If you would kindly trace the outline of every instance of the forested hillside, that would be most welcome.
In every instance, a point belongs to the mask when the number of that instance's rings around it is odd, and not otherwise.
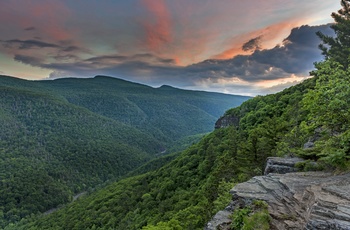
[[[1,185],[0,190],[0,201],[4,219],[11,221],[15,221],[30,213],[43,212],[60,204],[68,202],[73,194],[110,179],[116,178],[122,175],[150,159],[157,153],[161,152],[162,146],[158,141],[134,128],[125,125],[117,121],[94,114],[86,109],[72,105],[49,94],[5,87],[1,87],[0,93],[1,97],[0,141],[1,145],[0,164]]]
[[[198,92],[190,92],[174,89],[173,94],[169,94],[163,89],[157,89],[112,78],[100,77],[93,79],[65,79],[54,81],[27,81],[1,75],[0,80],[0,224],[2,228],[10,222],[15,222],[26,216],[45,211],[71,201],[73,195],[109,180],[115,180],[148,161],[164,153],[174,143],[192,144],[185,142],[186,138],[195,141],[199,138],[188,138],[187,136],[210,131],[214,126],[208,122],[215,118],[215,114],[208,114],[217,109],[224,111],[224,107],[213,106],[221,101],[228,105],[238,103],[233,95],[214,94]],[[138,105],[129,101],[126,94],[141,101]],[[212,103],[205,103],[205,99],[201,99],[201,94],[213,99]],[[183,102],[193,100],[198,106]],[[162,130],[158,129],[157,123],[162,124]],[[238,97],[238,100],[243,100],[247,97]],[[188,126],[189,132],[183,131]]]
[[[235,183],[243,181],[255,175],[261,174],[264,166],[266,157],[278,154],[285,154],[285,145],[292,141],[299,149],[308,138],[297,135],[295,139],[287,138],[292,133],[294,128],[300,125],[306,114],[300,111],[303,96],[307,91],[315,86],[315,78],[276,94],[263,97],[257,97],[244,103],[238,108],[228,111],[226,116],[237,116],[241,119],[238,127],[231,126],[218,129],[205,137],[197,144],[186,150],[178,157],[163,167],[142,175],[132,177],[111,185],[75,202],[67,207],[24,226],[23,229],[45,229],[45,226],[50,226],[54,229],[138,229],[142,228],[149,229],[201,229],[211,216],[226,205],[230,198],[227,192]]]
[[[319,161],[317,169],[345,171],[350,169],[350,136],[349,132],[350,122],[350,91],[348,85],[350,79],[349,58],[338,58],[344,56],[349,57],[349,5],[349,1],[342,1],[343,9],[333,16],[336,22],[332,27],[337,34],[336,38],[319,35],[326,46],[322,46],[326,60],[315,65],[316,70],[312,72],[312,78],[276,94],[256,97],[225,113],[224,117],[229,121],[235,121],[229,125],[225,125],[205,137],[198,143],[184,151],[176,158],[162,167],[156,167],[147,173],[129,178],[110,185],[87,196],[50,215],[23,220],[17,225],[5,229],[144,229],[148,230],[195,229],[202,229],[215,212],[225,207],[231,198],[227,191],[236,183],[262,173],[266,157],[275,156],[295,155]],[[316,165],[307,163],[300,165],[301,169],[308,170]]]
[[[41,86],[62,96],[69,102],[76,105],[84,107],[95,113],[105,116],[132,126],[145,132],[149,135],[151,135],[167,147],[171,146],[176,141],[187,136],[213,131],[213,123],[229,108],[238,106],[250,97],[229,95],[196,91],[183,90],[174,88],[169,86],[163,86],[159,88],[153,88],[145,85],[134,83],[119,79],[103,76],[98,76],[91,79],[59,79],[52,81],[42,81],[38,82]]]

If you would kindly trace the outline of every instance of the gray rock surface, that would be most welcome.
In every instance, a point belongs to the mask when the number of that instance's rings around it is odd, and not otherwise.
[[[222,210],[224,211],[219,211],[207,225],[205,229],[206,230],[230,230],[230,225],[232,221],[231,220],[230,215],[233,213],[227,210]]]
[[[342,175],[332,175],[331,173],[319,172],[293,172],[295,173],[279,174],[271,173],[264,176],[257,176],[246,182],[236,185],[230,192],[233,196],[233,200],[227,208],[216,215],[208,224],[205,229],[207,230],[222,229],[229,229],[229,217],[235,208],[250,204],[254,200],[265,200],[268,204],[268,208],[271,218],[271,229],[281,230],[286,229],[301,230],[299,229],[316,230],[341,230],[350,229],[350,173]]]
[[[267,158],[267,161],[265,169],[264,175],[266,175],[270,173],[276,173],[283,174],[293,172],[297,172],[298,170],[295,166],[295,164],[299,162],[303,162],[304,160],[300,158],[295,157],[291,158],[271,157],[268,157],[270,158]]]
[[[305,143],[303,147],[305,149],[312,149],[314,146],[315,145],[314,142],[309,141]]]
[[[228,127],[229,126],[238,126],[240,121],[239,117],[231,115],[227,115],[220,118],[219,118],[215,124],[215,129],[224,128]]]

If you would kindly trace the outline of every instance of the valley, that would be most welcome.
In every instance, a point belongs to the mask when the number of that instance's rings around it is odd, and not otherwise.
[[[231,107],[239,104],[249,98],[238,96],[181,90],[169,87],[154,88],[109,77],[98,77],[91,79],[62,79],[54,81],[28,81],[4,76],[0,76],[1,131],[0,136],[1,150],[1,189],[0,193],[2,212],[1,221],[2,225],[20,220],[26,216],[49,210],[70,202],[74,194],[91,189],[98,185],[119,179],[148,161],[165,154],[177,144],[179,152],[200,138],[190,136],[207,133],[213,129],[213,123],[222,112]]]

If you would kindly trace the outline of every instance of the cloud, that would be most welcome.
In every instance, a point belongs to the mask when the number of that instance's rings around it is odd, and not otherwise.
[[[102,66],[108,67],[121,65],[125,65],[127,63],[144,63],[148,65],[159,66],[163,66],[175,65],[175,61],[174,59],[164,58],[159,57],[152,54],[146,53],[142,54],[138,54],[130,56],[116,55],[110,55],[98,56],[90,58],[84,60],[84,62],[90,63],[96,66],[97,67],[104,67]],[[134,67],[137,68],[137,66]]]
[[[258,36],[258,37],[250,39],[249,41],[243,44],[242,49],[244,51],[251,51],[260,50],[261,48],[261,43],[260,45],[262,37],[263,36]]]
[[[53,62],[57,61],[62,62],[71,62],[73,63],[80,60],[80,55],[89,53],[89,50],[81,48],[75,45],[73,45],[68,41],[60,42],[57,44],[47,42],[38,40],[27,40],[14,39],[10,40],[0,41],[5,49],[5,51],[9,53],[15,57],[14,60],[29,64],[32,66],[40,66],[40,61],[36,65],[31,61],[28,62],[30,56],[36,60],[40,60],[43,62]],[[27,57],[26,58],[22,60],[23,57]]]
[[[141,0],[142,5],[143,4],[150,14],[150,17],[145,20],[142,24],[144,28],[146,35],[146,43],[147,47],[151,50],[156,51],[160,50],[163,46],[172,41],[172,28],[171,30],[172,25],[171,20],[170,13],[164,0]]]
[[[308,72],[313,69],[313,62],[321,60],[322,56],[318,46],[320,41],[315,34],[316,31],[321,31],[326,34],[331,34],[332,32],[328,25],[311,27],[305,26],[294,28],[281,44],[269,49],[258,49],[261,37],[252,37],[240,46],[255,50],[246,55],[238,55],[227,60],[210,59],[194,64],[182,67],[176,65],[176,59],[161,57],[152,53],[145,53],[129,55],[112,54],[108,55],[93,55],[87,58],[74,54],[78,47],[72,48],[72,53],[58,55],[54,55],[55,61],[49,61],[42,56],[36,56],[17,54],[15,60],[29,65],[52,70],[50,78],[69,77],[86,77],[101,74],[124,78],[156,86],[164,84],[168,84],[184,88],[193,88],[204,89],[251,95],[270,93],[274,90],[279,90],[309,77]],[[64,47],[71,47],[67,42]],[[56,50],[62,50],[61,46]]]
[[[253,60],[263,64],[267,64],[281,69],[287,73],[304,73],[308,71],[313,68],[313,62],[320,61],[322,57],[318,48],[318,44],[320,43],[320,39],[314,34],[319,30],[328,35],[333,35],[333,31],[329,27],[329,25],[325,25],[323,26],[317,26],[313,27],[307,26],[303,26],[296,28],[292,30],[290,35],[284,40],[282,45],[279,45],[269,50],[263,50],[254,52],[251,57],[251,60]]]
[[[35,57],[28,56],[22,55],[15,55],[14,60],[22,63],[25,64],[37,67],[40,67],[42,64],[43,60],[39,58]]]
[[[27,31],[30,31],[35,30],[35,27],[31,26],[32,27],[28,27],[23,30]]]
[[[81,58],[76,55],[72,54],[57,54],[52,57],[55,60],[59,62],[74,62],[72,63],[79,61],[80,59]]]
[[[313,62],[318,61],[322,59],[318,45],[320,41],[314,32],[321,30],[323,33],[330,34],[333,32],[327,25],[314,27],[305,26],[294,28],[289,36],[284,41],[282,45],[278,45],[271,49],[256,50],[250,55],[239,55],[227,60],[208,60],[188,67],[188,72],[196,76],[197,79],[204,78],[215,80],[216,79],[232,79],[237,78],[243,81],[255,84],[261,82],[274,81],[277,85],[277,80],[281,82],[285,79],[289,79],[293,75],[302,76],[307,77],[309,71],[313,69]],[[297,80],[302,80],[302,77]]]
[[[259,48],[262,49],[270,49],[274,47],[278,43],[282,41],[281,38],[282,37],[288,36],[291,30],[301,24],[299,20],[288,20],[273,24],[263,28],[236,36],[230,38],[225,41],[226,44],[229,48],[217,54],[212,56],[213,59],[229,59],[234,57],[238,55],[245,55],[250,54],[249,50],[244,50],[243,48],[244,44],[252,44],[252,42],[258,42]]]
[[[70,52],[79,51],[83,50],[81,48],[77,46],[71,45],[72,46],[63,47],[61,50],[65,52]]]
[[[42,48],[57,48],[61,47],[55,44],[48,43],[36,40],[27,40],[11,39],[13,40],[0,41],[2,42],[4,47],[9,48],[13,48],[13,46],[17,47],[19,49],[23,49]]]

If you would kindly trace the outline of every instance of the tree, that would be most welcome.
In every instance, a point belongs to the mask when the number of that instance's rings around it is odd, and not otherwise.
[[[315,88],[308,91],[302,101],[304,109],[308,112],[309,125],[311,125],[313,130],[319,127],[321,127],[333,133],[341,133],[349,129],[348,122],[350,115],[350,89],[348,86],[350,79],[350,70],[342,70],[343,66],[338,63],[331,60],[328,60],[316,65],[317,69],[317,77]]]
[[[321,39],[323,43],[319,45],[320,49],[322,50],[322,54],[328,59],[332,59],[339,63],[343,65],[344,69],[347,69],[350,63],[350,0],[341,0],[341,4],[343,8],[337,12],[333,12],[331,15],[335,22],[336,23],[330,26],[334,30],[336,37],[328,36],[320,32],[316,33]]]

